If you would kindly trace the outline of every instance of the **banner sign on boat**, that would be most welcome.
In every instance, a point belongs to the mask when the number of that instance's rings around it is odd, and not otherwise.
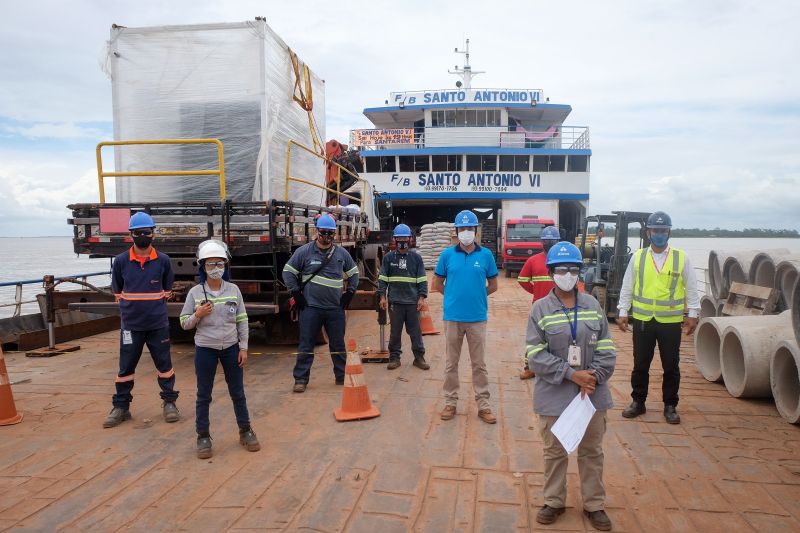
[[[538,89],[524,89],[520,90],[502,89],[458,89],[454,90],[439,90],[404,92],[396,92],[390,93],[389,105],[429,105],[461,103],[466,104],[478,104],[487,103],[491,104],[506,103],[529,103],[541,101],[542,91]]]
[[[414,144],[414,128],[396,128],[394,129],[361,129],[353,131],[353,144],[357,146],[383,145],[406,144]]]
[[[457,172],[398,172],[370,173],[365,176],[377,191],[391,195],[412,193],[423,197],[435,198],[441,193],[458,193],[466,196],[483,193],[501,193],[508,196],[537,194],[546,195],[585,195],[588,200],[589,192],[589,173],[571,172],[567,180],[564,173],[544,172],[540,173],[524,172],[498,172],[461,171]]]

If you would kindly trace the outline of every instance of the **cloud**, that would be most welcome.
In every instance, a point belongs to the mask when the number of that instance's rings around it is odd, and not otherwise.
[[[61,123],[35,123],[29,126],[4,126],[1,131],[7,134],[20,136],[29,139],[40,139],[44,138],[53,139],[97,139],[105,135],[105,131],[97,128],[84,126],[71,122],[63,122]]]

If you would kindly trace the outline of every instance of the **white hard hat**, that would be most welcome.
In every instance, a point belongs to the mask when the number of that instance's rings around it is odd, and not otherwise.
[[[212,239],[201,242],[198,248],[198,252],[197,256],[198,260],[203,260],[208,258],[217,257],[222,258],[226,260],[230,257],[227,246],[221,241]]]

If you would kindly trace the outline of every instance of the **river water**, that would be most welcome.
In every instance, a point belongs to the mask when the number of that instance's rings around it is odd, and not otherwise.
[[[92,259],[74,254],[71,237],[49,237],[27,238],[0,238],[0,246],[3,250],[5,259],[0,267],[0,283],[5,282],[23,280],[40,279],[46,274],[61,276],[98,272],[110,270],[110,261],[106,259]],[[800,239],[716,238],[674,238],[669,242],[674,246],[685,250],[694,267],[702,269],[707,268],[709,250],[713,249],[729,251],[766,250],[781,248],[789,249],[790,253],[800,255]],[[0,304],[12,303],[14,299],[14,287],[0,287]],[[23,300],[34,299],[36,293],[41,291],[41,283],[23,286]],[[91,277],[88,282],[98,285],[107,285],[111,282],[109,276]],[[0,307],[0,318],[13,315],[13,307]],[[24,312],[38,312],[37,304],[27,304],[24,308]],[[700,289],[704,289],[702,272],[698,270],[698,279],[701,280]],[[629,244],[635,249],[639,244],[632,238]]]

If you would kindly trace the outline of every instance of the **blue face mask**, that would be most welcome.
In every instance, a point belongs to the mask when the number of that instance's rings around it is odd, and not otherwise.
[[[665,247],[668,241],[669,237],[669,233],[654,233],[649,236],[651,241],[656,247],[661,248]]]

